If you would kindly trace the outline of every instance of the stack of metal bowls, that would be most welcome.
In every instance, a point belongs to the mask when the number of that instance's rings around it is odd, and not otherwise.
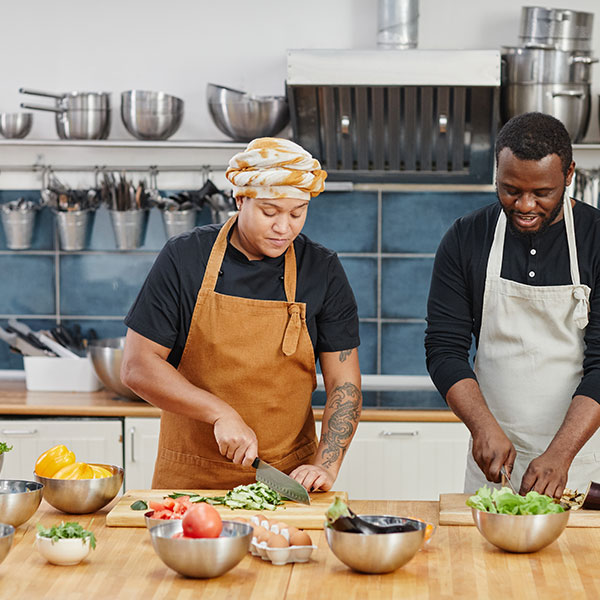
[[[593,13],[579,12],[567,9],[557,9],[537,7],[522,7],[520,29],[520,46],[512,47],[504,46],[502,50],[502,79],[501,108],[503,121],[526,112],[537,111],[552,115],[564,124],[573,142],[580,141],[585,135],[589,123],[591,104],[591,65],[599,60],[592,55]]]

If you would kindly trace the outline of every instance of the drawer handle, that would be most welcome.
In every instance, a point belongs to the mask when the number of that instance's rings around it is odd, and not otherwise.
[[[30,435],[34,435],[38,433],[37,429],[26,430],[28,429],[21,430],[17,429],[4,429],[0,431],[1,435],[23,436]]]
[[[403,432],[396,432],[392,431],[382,430],[379,435],[381,437],[415,437],[419,435],[419,431],[418,430]]]
[[[131,427],[130,430],[131,459],[131,463],[136,461],[134,447],[135,449],[135,427]]]

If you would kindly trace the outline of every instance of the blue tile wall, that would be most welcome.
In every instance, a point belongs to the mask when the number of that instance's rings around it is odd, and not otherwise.
[[[359,352],[362,373],[369,374],[425,375],[424,333],[427,295],[434,255],[440,240],[455,219],[497,199],[494,193],[425,191],[421,192],[392,192],[371,188],[367,191],[325,193],[311,201],[304,234],[338,253],[354,292],[359,308],[361,345]],[[96,213],[88,249],[74,253],[59,251],[53,213],[46,208],[38,212],[32,248],[26,251],[9,251],[4,232],[0,226],[0,325],[12,316],[25,321],[34,329],[51,328],[59,319],[67,326],[80,325],[84,333],[94,330],[99,337],[117,337],[125,334],[126,329],[122,322],[156,256],[167,240],[160,212],[154,208],[150,213],[144,243],[139,249],[125,252],[117,250],[109,212],[102,206]],[[446,405],[437,392],[408,391],[404,392],[364,392],[364,406],[387,408],[442,408]],[[0,369],[23,369],[22,359],[0,342]],[[22,197],[39,201],[39,191],[0,191],[0,203]],[[197,226],[211,222],[211,211],[206,207],[196,215]],[[324,392],[317,392],[313,398],[313,405],[324,405]],[[56,307],[57,285],[60,305]]]

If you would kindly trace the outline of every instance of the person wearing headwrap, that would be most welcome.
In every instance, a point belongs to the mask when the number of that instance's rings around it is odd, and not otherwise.
[[[162,410],[158,453],[152,483],[154,488],[225,489],[254,482],[256,473],[251,465],[257,457],[293,477],[310,491],[331,489],[360,418],[362,400],[357,348],[359,344],[357,307],[354,296],[337,255],[302,234],[310,200],[323,191],[326,174],[316,159],[296,143],[280,138],[258,138],[231,159],[226,176],[231,183],[238,211],[225,224],[203,226],[169,240],[159,255],[124,322],[128,327],[121,378],[134,392]],[[322,420],[321,438],[317,442],[311,399],[316,386],[316,358],[320,361],[327,398]]]

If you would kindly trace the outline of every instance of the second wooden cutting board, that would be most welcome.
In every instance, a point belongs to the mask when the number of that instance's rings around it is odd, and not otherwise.
[[[325,512],[335,497],[338,496],[347,502],[347,492],[340,492],[331,491],[319,493],[311,493],[311,506],[288,501],[273,511],[264,511],[237,509],[233,510],[225,506],[215,506],[222,518],[245,517],[261,513],[270,519],[275,519],[302,529],[322,529],[325,518]],[[136,511],[131,509],[130,505],[137,500],[154,501],[162,501],[166,495],[172,494],[175,490],[153,490],[128,490],[106,516],[106,525],[118,527],[145,527],[144,510]],[[205,496],[220,496],[225,494],[226,490],[177,490]]]
[[[470,494],[440,494],[439,508],[440,506],[439,525],[474,525],[471,508],[466,505],[466,501]],[[579,509],[571,511],[567,527],[600,527],[600,511]]]

